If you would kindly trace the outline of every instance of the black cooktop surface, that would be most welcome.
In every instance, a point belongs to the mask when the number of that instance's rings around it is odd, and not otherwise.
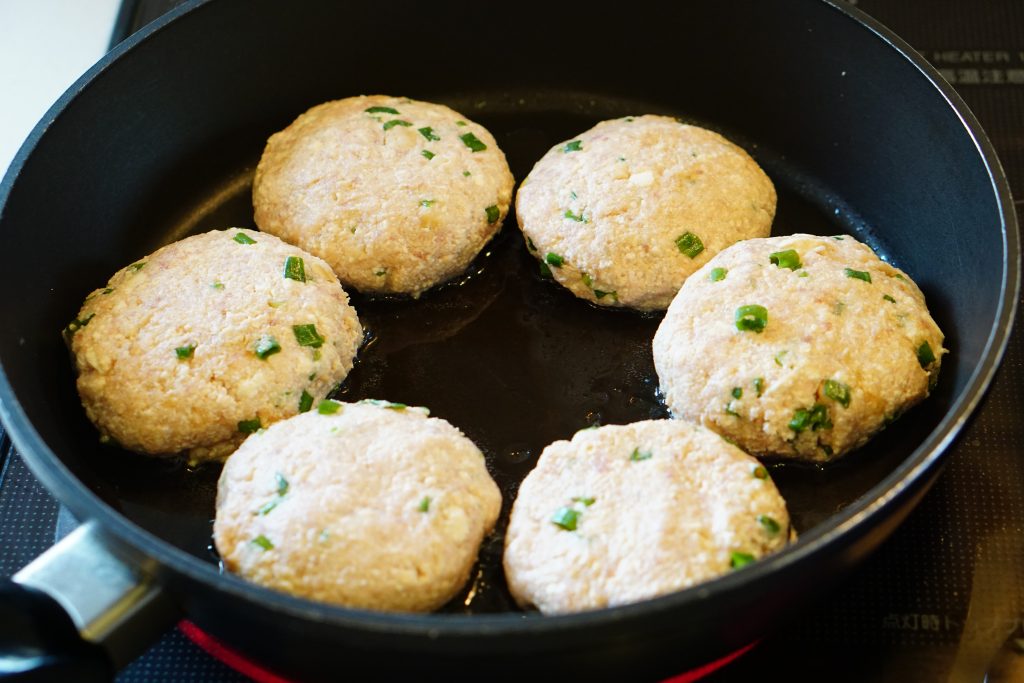
[[[843,682],[1024,681],[1024,337],[1018,325],[998,374],[979,411],[952,448],[944,473],[906,523],[845,583],[812,609],[767,637],[744,656],[705,679],[714,683],[752,680],[772,673],[777,679]],[[907,40],[953,84],[981,122],[999,154],[1015,196],[1024,199],[1024,3],[1019,0],[902,0],[862,0],[853,3]],[[46,548],[73,522],[30,474],[4,436],[0,441],[0,576],[10,576]],[[249,680],[211,657],[175,629],[118,676],[121,683],[233,682]],[[115,30],[115,41],[176,6],[181,0],[126,0]]]

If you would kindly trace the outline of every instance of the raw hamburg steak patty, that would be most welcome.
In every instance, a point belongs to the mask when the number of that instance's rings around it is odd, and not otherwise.
[[[732,440],[749,453],[810,461],[828,461],[860,446],[909,407],[926,397],[939,376],[944,336],[927,310],[923,294],[905,273],[878,258],[870,248],[848,236],[825,237],[798,235],[745,241],[724,250],[688,279],[670,306],[653,340],[653,355],[662,393],[674,416],[700,422]]]
[[[78,390],[87,414],[103,436],[130,450],[159,456],[186,452],[192,461],[222,458],[234,450],[247,434],[280,419],[295,415],[326,396],[350,371],[363,334],[357,315],[330,267],[321,260],[270,235],[240,228],[199,234],[164,247],[113,275],[106,287],[92,292],[64,334],[76,363]]]
[[[731,571],[785,546],[792,535],[785,503],[764,468],[757,461],[704,427],[678,420],[649,420],[621,426],[608,426],[580,431],[569,441],[557,441],[544,449],[534,470],[524,479],[513,507],[506,535],[504,565],[510,591],[521,606],[534,606],[546,614],[568,613],[631,603],[679,590]]]
[[[392,611],[429,611],[444,605],[465,585],[484,536],[495,526],[502,498],[485,465],[484,456],[468,438],[446,421],[428,417],[425,409],[367,400],[356,404],[324,401],[316,410],[278,423],[251,437],[228,459],[219,481],[214,529],[215,544],[228,569],[256,583],[310,599],[358,608]]]
[[[648,115],[604,121],[570,141],[557,144],[538,162],[519,188],[516,199],[517,219],[532,253],[559,283],[581,298],[604,306],[624,306],[642,310],[665,310],[686,278],[720,250],[740,240],[769,235],[776,207],[776,192],[770,179],[746,152],[716,133],[663,116]]]
[[[459,275],[500,228],[510,206],[514,181],[502,151],[488,131],[447,106],[379,95],[354,97],[320,104],[301,115],[288,127],[270,137],[256,171],[253,188],[255,220],[260,228],[327,260],[345,286],[367,293],[413,295]]]

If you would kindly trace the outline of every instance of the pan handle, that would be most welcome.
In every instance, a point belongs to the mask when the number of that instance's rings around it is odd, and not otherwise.
[[[73,680],[87,682],[112,680],[114,672],[129,663],[180,617],[177,610],[154,577],[153,568],[126,562],[102,533],[96,522],[86,522],[15,575],[12,581],[0,582],[0,681],[21,681]]]

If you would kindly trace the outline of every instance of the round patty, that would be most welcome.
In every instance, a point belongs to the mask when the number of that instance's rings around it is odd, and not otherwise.
[[[164,247],[113,275],[106,287],[92,292],[64,334],[76,361],[78,390],[87,414],[103,435],[128,449],[153,455],[187,453],[192,461],[220,458],[233,451],[248,433],[307,408],[347,377],[362,339],[362,328],[344,290],[325,262],[270,235],[249,230],[233,229],[196,235]]]
[[[776,194],[771,180],[743,150],[716,133],[663,116],[650,115],[604,121],[572,140],[555,145],[536,165],[522,184],[516,196],[517,219],[533,254],[545,264],[558,282],[579,297],[604,306],[625,306],[643,310],[664,310],[686,278],[718,251],[742,239],[768,236],[775,212]]]
[[[361,608],[394,611],[430,611],[447,603],[466,582],[485,534],[493,528],[501,503],[501,495],[486,469],[483,455],[471,441],[446,421],[427,417],[427,410],[374,401],[348,404],[327,400],[314,411],[279,423],[250,438],[228,459],[219,481],[213,538],[227,568],[253,582],[314,600]]]
[[[290,126],[270,137],[256,171],[252,193],[257,226],[328,261],[344,284],[362,292],[417,295],[461,273],[499,229],[510,205],[514,181],[502,151],[487,130],[446,106],[380,95],[355,97],[319,104],[297,118]]]
[[[535,606],[543,613],[564,613],[632,603],[682,589],[731,571],[785,546],[791,534],[787,506],[763,467],[755,460],[704,427],[676,420],[650,420],[622,426],[607,426],[579,432],[570,440],[549,444],[520,487],[506,534],[504,565],[510,591],[521,606]]]
[[[870,248],[848,236],[824,237],[797,235],[744,241],[718,254],[684,284],[658,329],[653,342],[654,363],[667,404],[675,416],[697,421],[732,439],[750,453],[825,462],[858,447],[905,410],[927,396],[939,374],[944,336],[929,314],[922,293],[904,272],[880,260]]]

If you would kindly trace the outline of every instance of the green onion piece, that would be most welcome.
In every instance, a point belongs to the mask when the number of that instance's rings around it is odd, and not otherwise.
[[[496,205],[492,205],[485,208],[485,212],[487,217],[488,224],[493,224],[498,221],[500,215],[500,211]]]
[[[827,429],[833,426],[830,420],[827,407],[822,404],[814,404],[811,409],[797,409],[788,425],[790,429],[797,433],[803,432],[809,427],[814,431],[821,429]]]
[[[734,387],[731,392],[731,395],[736,399],[742,399],[743,391],[741,387]]]
[[[464,170],[463,172],[463,176],[466,177],[467,177],[471,176],[471,172],[467,170]]]
[[[383,267],[380,267],[373,270],[373,275],[377,277],[384,277],[387,273],[387,269]]]
[[[234,235],[233,240],[240,244],[248,245],[249,244],[256,244],[257,242],[244,233],[239,232]]]
[[[328,399],[327,399],[320,402],[317,409],[319,414],[324,415],[329,415],[337,413],[341,409],[342,405],[340,402]]]
[[[850,401],[850,387],[835,380],[829,379],[824,381],[824,391],[825,395],[839,403],[845,408],[849,407]]]
[[[293,256],[288,256],[285,261],[283,277],[287,279],[291,279],[300,282],[305,282],[306,280],[304,269],[304,262],[301,257]]]
[[[194,344],[189,344],[184,346],[175,348],[176,357],[180,360],[185,360],[190,359],[193,355],[196,345]]]
[[[866,282],[871,283],[872,281],[870,273],[865,271],[859,271],[852,269],[848,268],[844,268],[844,272],[847,277],[861,280]]]
[[[730,567],[733,569],[738,569],[755,561],[756,558],[752,554],[736,551],[732,551],[730,559]]]
[[[562,267],[564,263],[564,259],[559,255],[548,251],[544,258],[545,263],[552,266],[557,267]]]
[[[308,412],[312,407],[314,397],[305,390],[303,390],[299,400],[298,409],[300,413]]]
[[[896,302],[895,298],[894,298],[888,294],[883,294],[883,299],[891,303],[896,303]]]
[[[392,128],[397,126],[408,127],[412,126],[413,124],[407,121],[398,119],[394,119],[384,123],[382,128],[386,131]]]
[[[630,455],[629,459],[634,462],[646,460],[652,458],[653,455],[653,451],[640,451],[637,446]]]
[[[680,252],[693,259],[702,252],[705,248],[700,238],[692,232],[686,232],[676,238],[675,243]]]
[[[927,341],[925,341],[917,348],[917,358],[921,367],[926,368],[936,360],[934,353]]]
[[[430,199],[425,199],[420,201],[420,206],[426,207],[430,207],[436,203],[436,200]]]
[[[299,345],[315,348],[320,348],[326,339],[318,333],[314,324],[305,324],[303,325],[292,325],[294,335]]]
[[[592,278],[589,274],[585,273],[581,273],[581,278],[585,286],[592,289],[593,287],[593,282]]]
[[[269,335],[263,335],[256,343],[254,351],[258,358],[265,360],[270,356],[281,351],[281,347],[275,338]]]
[[[762,377],[758,377],[753,380],[753,384],[757,397],[761,396],[763,392],[764,379]]]
[[[461,141],[474,152],[479,152],[487,149],[487,145],[482,142],[471,132],[470,132],[460,136]]]
[[[606,291],[595,289],[594,292],[595,297],[599,300],[604,298],[605,296],[609,296],[613,298],[613,300],[617,298],[617,292],[613,290],[614,291]]]
[[[582,211],[578,214],[573,213],[571,209],[566,209],[563,217],[579,222],[590,222],[583,217]]]
[[[402,403],[397,403],[384,400],[374,399],[364,399],[357,402],[361,404],[367,404],[397,411],[405,410],[408,406]]]
[[[777,535],[781,528],[777,521],[771,517],[766,515],[758,515],[756,519],[770,535]]]
[[[540,275],[544,278],[550,279],[553,278],[553,274],[549,266],[545,262],[540,262],[539,267]]]
[[[760,479],[765,480],[769,478],[769,474],[766,468],[762,465],[758,465],[753,468],[752,473],[753,477]]]
[[[770,263],[781,268],[787,268],[794,271],[802,267],[802,264],[799,255],[795,250],[791,249],[773,253],[769,255]]]
[[[418,131],[426,140],[431,141],[437,141],[441,140],[440,136],[436,135],[433,131],[431,127],[423,127],[418,129]]]
[[[833,239],[838,241],[842,241],[844,240],[844,236],[840,235],[836,235],[832,236]]]
[[[104,295],[108,295],[116,290],[112,288],[107,287],[109,288],[104,288],[101,293]]]
[[[419,512],[424,513],[428,512],[430,505],[431,501],[431,497],[427,496],[424,496],[419,503],[417,508]]]
[[[456,125],[461,127],[469,125],[464,121],[460,120],[458,121],[456,121]]]
[[[623,119],[627,122],[633,122],[634,118],[633,116],[628,116]]]
[[[428,150],[425,149],[421,151],[421,155],[428,160],[430,160],[436,156],[435,154]]]
[[[270,550],[274,548],[274,544],[264,535],[260,534],[260,535],[253,539],[252,543],[258,546],[264,550]]]
[[[715,282],[723,280],[726,276],[728,272],[726,268],[716,267],[710,271],[709,279],[711,282]]]
[[[737,329],[741,331],[752,331],[759,334],[765,329],[768,321],[768,312],[764,307],[756,304],[751,304],[738,307],[735,312],[735,324]]]
[[[588,507],[594,503],[596,499],[592,497],[574,497],[571,499],[575,502],[579,502]]]
[[[251,434],[256,432],[262,428],[260,418],[257,416],[256,418],[249,420],[243,420],[238,422],[237,425],[238,431],[245,434]]]
[[[367,113],[375,113],[400,114],[397,110],[391,107],[383,106],[372,106],[364,111]]]
[[[275,474],[275,480],[277,491],[278,496],[284,496],[287,492],[289,488],[289,484],[285,477],[279,472]]]
[[[90,314],[81,319],[76,319],[69,323],[68,325],[64,330],[64,334],[69,340],[78,331],[82,328],[88,325],[91,320],[95,315],[95,313],[90,313]]]
[[[281,502],[281,498],[276,498],[266,503],[257,510],[257,514],[261,516],[268,514],[271,511]]]
[[[565,144],[561,151],[564,153],[579,151],[582,149],[582,140],[574,140]]]
[[[222,290],[224,289],[224,284],[220,282],[214,282],[211,286],[213,289]]]
[[[569,507],[560,507],[551,517],[550,521],[562,528],[569,531],[576,531],[579,512]]]
[[[134,272],[137,272],[144,268],[147,262],[137,262],[126,267]]]
[[[894,277],[899,280],[904,281],[906,281],[906,279],[902,274],[898,273],[893,276]]]

